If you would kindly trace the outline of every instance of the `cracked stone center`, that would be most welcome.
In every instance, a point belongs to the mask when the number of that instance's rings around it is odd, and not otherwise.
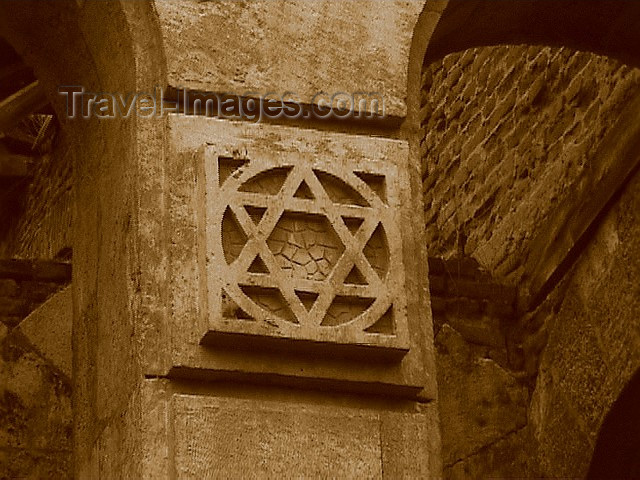
[[[344,247],[327,218],[323,216],[289,212],[285,212],[279,220],[267,241],[267,245],[274,255],[279,266],[286,272],[290,273],[293,278],[321,281],[326,279],[344,251]]]

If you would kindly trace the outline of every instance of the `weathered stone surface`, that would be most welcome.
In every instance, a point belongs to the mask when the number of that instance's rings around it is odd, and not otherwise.
[[[171,449],[172,445],[168,430],[171,412],[168,405],[169,396],[167,392],[170,382],[166,380],[146,379],[139,383],[120,415],[105,427],[91,447],[90,462],[83,465],[83,471],[79,474],[79,478],[96,478],[102,472],[117,472],[124,478],[170,478],[174,460]]]
[[[197,171],[198,159],[195,152],[208,142],[215,141],[214,146],[227,152],[233,158],[258,158],[268,152],[268,158],[284,161],[295,157],[318,165],[334,162],[333,170],[350,163],[366,172],[369,165],[381,165],[385,172],[390,168],[397,172],[397,203],[400,207],[395,220],[401,232],[402,256],[405,268],[415,268],[417,255],[424,255],[417,235],[411,235],[419,226],[412,206],[416,200],[409,188],[410,171],[407,166],[408,150],[405,142],[359,135],[349,135],[260,124],[254,125],[204,118],[170,116],[172,150],[170,164],[172,265],[173,345],[173,373],[226,378],[230,376],[254,381],[281,382],[298,385],[326,385],[357,390],[382,388],[386,393],[393,391],[405,394],[426,388],[421,394],[434,399],[434,383],[431,343],[427,331],[431,329],[430,312],[425,301],[425,280],[407,273],[405,283],[410,350],[399,362],[370,362],[364,358],[346,360],[335,355],[318,354],[311,356],[297,354],[283,355],[283,350],[251,348],[250,356],[241,350],[200,345],[203,333],[209,330],[208,319],[201,312],[207,311],[202,272],[206,270],[206,237],[216,240],[215,232],[209,231],[214,225],[205,225],[205,217],[198,213],[203,207],[204,174]],[[244,224],[248,230],[254,221],[247,211]],[[292,281],[294,287],[303,286],[308,279]],[[251,268],[254,258],[246,258],[247,267]],[[343,236],[349,235],[347,226],[343,225]],[[306,198],[290,200],[304,203]],[[401,245],[389,245],[394,250]],[[374,193],[368,192],[372,202]],[[369,276],[379,275],[375,270]],[[310,250],[309,256],[317,254]]]
[[[93,447],[91,461],[81,478],[97,474],[102,469],[125,472],[128,478],[167,478],[174,474],[181,478],[225,478],[242,476],[247,478],[282,477],[286,478],[321,477],[359,478],[438,477],[440,472],[439,437],[436,405],[335,394],[329,395],[319,392],[200,382],[183,382],[166,379],[147,379],[142,382],[122,414],[103,431]]]
[[[575,244],[582,232],[575,229],[593,196],[605,195],[607,175],[618,174],[620,185],[624,180],[623,169],[636,161],[627,155],[610,154],[607,145],[629,126],[626,117],[630,100],[637,101],[638,70],[590,53],[538,47],[504,46],[474,49],[450,55],[428,67],[423,76],[422,118],[425,135],[422,146],[427,235],[432,247],[430,254],[449,258],[464,254],[473,256],[484,267],[515,285],[522,277],[526,264],[535,270],[556,255],[552,242],[555,234],[568,232],[567,238]],[[619,200],[580,259],[540,319],[529,319],[529,334],[523,345],[510,345],[521,352],[507,349],[507,362],[499,361],[501,366],[524,368],[533,379],[538,369],[539,354],[548,339],[527,421],[531,436],[520,448],[534,459],[525,471],[505,470],[498,463],[511,461],[501,448],[514,452],[510,435],[447,467],[446,475],[464,477],[537,475],[537,464],[545,476],[582,477],[586,471],[601,420],[625,382],[638,366],[637,283],[637,214],[637,194],[627,193]],[[436,330],[444,323],[436,344],[441,349],[440,336],[451,325],[468,341],[466,358],[477,359],[490,355],[484,346],[495,340],[494,353],[502,341],[510,347],[509,333],[503,340],[498,333],[504,321],[486,322],[478,315],[479,305],[435,299]],[[447,437],[447,420],[456,413],[448,409],[447,385],[439,381],[445,462],[449,451],[469,441],[463,437]],[[449,274],[443,262],[430,262],[443,281],[434,283],[439,296],[449,294]],[[458,383],[462,385],[477,371],[469,366]],[[547,244],[538,241],[543,228],[550,232]],[[457,391],[456,398],[472,398],[468,392]],[[439,377],[446,375],[447,368],[438,364]],[[525,401],[514,411],[524,412]],[[467,414],[465,403],[459,407]]]
[[[384,96],[387,114],[402,117],[406,114],[407,69],[412,31],[424,4],[424,0],[377,2],[374,7],[368,0],[344,1],[325,0],[309,2],[304,0],[286,1],[261,0],[248,2],[226,1],[204,2],[176,0],[155,1],[160,18],[166,51],[169,85],[207,91],[262,95],[271,92],[282,96],[286,91],[295,93],[304,103],[311,103],[312,97],[320,92],[334,93],[379,92]]]
[[[443,475],[444,479],[458,480],[488,478],[536,478],[534,462],[531,457],[532,452],[531,441],[527,427],[506,435],[497,441],[486,446],[475,454],[460,460],[444,470]]]
[[[477,263],[467,257],[444,260],[431,257],[429,261],[429,281],[431,288],[439,387],[440,421],[443,438],[442,452],[444,465],[443,478],[484,478],[528,477],[533,474],[527,458],[535,453],[524,439],[528,394],[515,378],[521,377],[522,357],[520,350],[521,337],[512,335],[517,326],[515,314],[515,289],[497,285],[488,273],[477,268]]]
[[[431,477],[438,465],[434,410],[428,407],[421,407],[415,412],[387,412],[375,410],[291,402],[279,402],[260,399],[253,400],[179,394],[173,397],[173,424],[177,473],[180,478],[279,477],[366,478]]]
[[[482,266],[516,284],[522,275],[524,263],[536,233],[546,219],[570,206],[565,201],[577,192],[573,186],[588,181],[594,170],[618,161],[614,156],[597,157],[597,152],[640,82],[640,71],[610,58],[563,48],[531,46],[498,46],[477,48],[449,55],[428,67],[423,74],[423,126],[425,133],[422,145],[425,204],[425,217],[430,254],[450,257],[460,251],[477,259]],[[529,261],[534,269],[543,259],[534,256]]]
[[[443,320],[459,333],[467,342],[492,347],[505,348],[505,337],[500,327],[500,319],[480,312],[473,312],[465,311],[465,307],[474,306],[474,304],[469,305],[461,300],[448,302]]]
[[[181,367],[221,373],[223,379],[277,382],[282,371],[298,386],[327,387],[309,380],[333,380],[369,391],[395,394],[407,385],[430,384],[426,397],[435,399],[434,378],[409,378],[391,368],[358,364],[349,371],[341,361],[277,359],[278,355],[256,355],[251,363],[240,355],[204,355],[194,332],[202,333],[203,288],[192,260],[200,254],[192,185],[197,184],[189,148],[164,155],[161,132],[145,132],[144,122],[136,121],[63,128],[77,144],[76,175],[77,208],[71,210],[65,186],[60,216],[39,211],[54,195],[35,195],[20,236],[22,253],[50,255],[55,246],[67,245],[70,212],[75,209],[77,252],[76,394],[78,462],[92,461],[84,476],[167,477],[176,474],[169,460],[177,444],[168,434],[168,392],[141,392],[145,374],[164,374],[162,352]],[[463,86],[453,58],[444,61],[442,89],[458,90],[461,97],[444,105],[449,126],[474,112],[463,101],[488,89],[487,118],[467,118],[468,129],[444,134],[421,149],[460,164],[426,179],[437,191],[430,213],[438,213],[445,254],[465,249],[502,274],[519,275],[521,248],[530,239],[529,228],[574,192],[570,182],[589,170],[588,156],[637,81],[637,74],[608,65],[583,66],[584,54],[551,57],[522,55],[518,46],[504,63],[483,56],[493,66],[473,72]],[[364,20],[347,18],[357,2],[262,2],[160,3],[168,48],[183,51],[169,56],[171,74],[192,86],[243,92],[245,86],[321,88],[381,81],[390,83],[397,115],[403,116],[404,55],[396,57],[398,30],[406,46],[411,28],[398,28],[398,2],[365,12]],[[530,417],[546,476],[576,476],[583,472],[600,420],[630,374],[638,368],[637,203],[617,209],[582,260],[561,311],[545,326],[550,332]],[[210,399],[214,387],[206,385],[197,397],[202,404],[230,407],[219,414],[231,431],[255,447],[253,461],[280,474],[282,465],[262,465],[269,452],[291,462],[289,436],[298,437],[315,453],[338,456],[334,466],[323,456],[304,465],[325,470],[345,466],[358,476],[430,476],[436,469],[433,413],[361,410],[337,405],[321,408],[289,400],[288,407],[263,400]],[[497,349],[502,338],[492,317],[472,326],[473,316],[449,318],[440,332],[443,346],[457,353],[446,356],[442,396],[455,395],[454,406],[470,418],[458,424],[463,456],[448,469],[454,476],[518,476],[519,460],[512,457],[517,444],[528,439],[519,427],[522,416],[522,393],[506,371],[452,334],[449,325],[458,328],[467,342],[483,343]],[[162,47],[131,41],[125,19],[146,2],[80,2],[63,4],[84,8],[80,20],[62,7],[37,6],[51,15],[1,15],[2,24],[13,22],[33,37],[23,48],[33,58],[50,57],[50,65],[38,65],[54,86],[69,75],[50,75],[61,70],[92,72],[72,78],[109,91],[132,91],[153,84],[145,70],[161,64]],[[23,402],[36,402],[25,389],[35,389],[43,399],[36,413],[4,404],[18,427],[7,435],[17,444],[34,433],[31,417],[47,427],[35,436],[59,432],[55,398],[49,385],[41,388],[36,377],[51,373],[47,360],[22,343],[17,330],[3,345],[3,383]],[[390,143],[351,135],[336,141],[330,134],[302,132],[286,138],[275,130],[236,127],[194,129],[198,145],[241,137],[293,152],[306,149],[362,153],[380,158],[391,152]],[[293,277],[297,281],[336,267],[333,254],[341,248],[324,234],[322,240],[331,253],[318,253],[294,230],[295,251],[278,256],[282,265],[301,265]],[[211,438],[196,427],[207,420],[225,451],[227,431],[218,429],[206,407],[175,423],[181,433],[195,432],[177,447],[186,464],[194,452],[208,458],[201,444],[188,451],[192,438]],[[412,365],[423,365],[433,377],[430,323],[425,300],[408,307],[408,319],[421,319],[411,341],[421,350]],[[0,337],[19,322],[27,302],[15,301],[16,284],[3,285],[7,297]],[[56,459],[45,468],[26,466],[8,473],[16,477],[35,468],[34,477],[63,476]],[[408,274],[407,296],[418,299],[426,283]],[[411,201],[402,222],[409,238],[418,238],[408,218],[416,213]],[[329,25],[322,25],[324,17],[310,21],[306,14],[329,6]],[[142,24],[154,12],[145,10],[131,29],[150,38]],[[557,66],[566,69],[552,91],[543,92]],[[524,80],[514,79],[512,65],[522,60],[528,65]],[[175,324],[174,336],[162,337],[164,312]],[[173,138],[193,135],[187,121],[172,131]],[[352,66],[344,55],[364,45],[365,52]],[[446,383],[461,371],[468,377],[449,392]],[[602,97],[592,98],[591,77],[599,77]],[[63,25],[54,31],[69,41],[45,42],[55,36],[45,25]],[[365,63],[380,56],[377,46],[386,51],[385,65]],[[405,266],[425,262],[425,256],[404,257]],[[322,39],[324,51],[304,36],[307,23],[313,39]],[[463,157],[446,157],[451,144],[457,144]],[[185,170],[174,177],[163,175],[164,162],[174,170]],[[519,123],[544,109],[539,123]],[[436,183],[444,177],[456,186],[448,191]],[[288,231],[295,222],[289,216],[277,231]],[[326,442],[317,446],[312,440],[313,428]],[[480,302],[469,302],[462,310],[474,313]],[[47,293],[33,284],[34,300]],[[23,450],[14,456],[20,461],[34,453]],[[173,61],[184,54],[188,60],[174,68]],[[354,438],[344,436],[344,427],[353,426]],[[504,393],[515,406],[501,405]],[[270,452],[260,450],[265,434]],[[475,61],[464,52],[459,63]],[[63,61],[70,50],[76,61]],[[48,190],[48,179],[35,185]],[[430,133],[441,134],[439,122]],[[412,458],[430,462],[411,465]],[[378,261],[371,269],[385,271]],[[254,26],[255,39],[245,33]],[[251,386],[251,396],[263,388]]]
[[[120,118],[111,122],[72,120],[65,118],[64,101],[57,91],[58,85],[83,85],[87,90],[110,92],[137,92],[154,85],[164,84],[162,43],[154,28],[157,23],[151,2],[100,3],[85,2],[80,11],[75,0],[53,4],[33,2],[0,6],[0,31],[36,70],[58,115],[63,134],[71,143],[70,156],[62,163],[73,170],[73,195],[70,190],[67,197],[73,200],[73,221],[75,297],[74,314],[74,425],[76,472],[87,462],[97,437],[113,419],[118,419],[136,384],[144,378],[140,366],[144,359],[157,357],[154,342],[160,328],[165,298],[166,273],[161,270],[167,254],[159,226],[165,213],[159,208],[166,192],[156,187],[162,184],[163,142],[161,121],[138,118]],[[35,245],[53,249],[60,238],[72,232],[67,228],[69,217],[52,215],[45,225],[63,226],[63,234],[54,241],[43,230]],[[122,471],[98,469],[92,477],[127,477]],[[44,196],[36,199],[44,209],[53,200]],[[35,248],[23,254],[38,256],[40,250]],[[130,454],[122,444],[122,455]],[[88,478],[77,473],[74,478]]]
[[[18,330],[23,334],[42,356],[63,372],[70,379],[72,375],[72,359],[71,336],[73,313],[72,294],[71,285],[52,297],[39,307],[20,323]]]
[[[440,432],[436,406],[433,404],[428,406],[422,405],[418,409],[420,413],[389,412],[385,413],[380,412],[382,451],[383,478],[430,478],[439,475],[442,470],[442,462],[440,446]]]
[[[46,478],[65,479],[72,479],[72,466],[70,452],[43,451],[23,450],[6,450],[2,449],[0,452],[0,471],[3,478],[10,479],[25,479],[34,480]]]
[[[176,470],[180,478],[285,477],[292,474],[302,477],[339,477],[382,478],[382,469],[380,445],[380,430],[376,415],[364,412],[350,412],[344,409],[322,412],[299,405],[293,410],[286,411],[253,402],[228,401],[202,397],[179,396],[175,400]]]
[[[34,268],[34,264],[26,262],[29,275],[14,275],[25,269],[5,269],[4,274],[10,274],[20,280],[3,280],[1,286],[4,297],[0,296],[0,409],[0,468],[3,478],[42,478],[47,477],[66,478],[70,476],[72,414],[71,409],[71,311],[70,294],[66,300],[67,311],[62,307],[63,317],[59,325],[51,315],[47,315],[45,321],[30,322],[24,331],[24,316],[36,309],[54,292],[60,288],[60,284],[27,280],[39,275],[51,279],[51,271]],[[10,262],[13,268],[22,262]],[[53,267],[53,276],[60,271]],[[13,308],[14,312],[6,311],[7,307]],[[32,334],[32,338],[27,337],[26,331]],[[15,317],[6,315],[15,312]],[[38,343],[39,348],[34,348],[34,343]]]
[[[28,315],[45,301],[53,294],[62,288],[64,283],[51,282],[45,281],[19,280],[17,281],[4,279],[6,285],[12,287],[6,290],[6,295],[0,295],[0,321],[11,328],[15,327]]]
[[[264,343],[283,350],[296,347],[311,353],[311,348],[356,356],[383,355],[399,359],[409,350],[400,215],[401,175],[394,161],[375,162],[367,158],[344,159],[279,152],[274,156],[273,148],[255,148],[238,158],[238,144],[225,147],[207,147],[202,158],[204,174],[204,211],[206,230],[206,261],[209,327],[204,342],[233,342],[234,348],[240,348],[243,342]]]
[[[534,435],[539,444],[539,463],[545,475],[579,477],[586,473],[600,426],[611,405],[640,365],[640,296],[639,279],[640,237],[638,230],[640,205],[640,176],[636,173],[619,199],[600,224],[590,244],[570,274],[558,312],[547,320],[548,340],[542,355],[539,374],[531,405],[530,421]]]
[[[474,351],[454,329],[445,323],[436,337],[440,416],[442,428],[442,440],[443,462],[446,468],[479,452],[490,445],[521,428],[527,423],[526,408],[528,401],[527,389],[518,383],[515,378],[491,359],[475,357]]]
[[[26,338],[15,330],[9,333],[0,332],[0,425],[0,464],[3,468],[2,473],[11,472],[16,476],[32,475],[28,478],[40,478],[48,472],[62,475],[63,479],[69,475],[68,469],[71,452],[71,431],[72,425],[70,380],[33,350]]]

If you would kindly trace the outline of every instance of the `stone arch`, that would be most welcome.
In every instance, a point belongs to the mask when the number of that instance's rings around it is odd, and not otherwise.
[[[157,288],[161,290],[164,260],[162,190],[164,142],[162,120],[156,117],[145,119],[135,116],[107,120],[67,118],[65,100],[57,91],[60,85],[78,85],[90,92],[128,93],[153,91],[155,87],[166,87],[166,62],[154,4],[150,2],[87,2],[83,0],[53,2],[35,0],[3,2],[0,6],[0,32],[33,70],[58,116],[62,134],[71,142],[75,202],[73,227],[74,353],[74,429],[76,477],[86,477],[106,418],[120,414],[130,400],[145,352],[134,340],[134,319],[144,317],[147,324],[159,321],[142,298],[157,298]]]
[[[526,0],[519,2],[499,1],[427,0],[414,31],[409,67],[408,98],[408,124],[412,133],[416,163],[427,153],[420,143],[425,133],[421,128],[421,123],[429,114],[420,110],[425,94],[420,92],[421,75],[426,65],[435,63],[449,54],[474,48],[507,45],[540,45],[552,47],[565,47],[578,52],[589,52],[611,58],[629,67],[640,67],[640,57],[634,47],[639,42],[640,4],[628,1],[614,2],[608,0],[596,2],[576,0],[561,3]],[[598,172],[590,186],[577,194],[586,199],[589,195],[586,190],[596,184],[616,184],[596,205],[587,207],[593,211],[585,221],[559,226],[557,221],[551,221],[539,228],[541,234],[530,243],[553,259],[541,266],[538,258],[529,258],[524,281],[521,310],[525,310],[538,303],[558,279],[558,271],[565,271],[573,249],[585,233],[598,212],[603,209],[621,183]],[[630,106],[622,113],[608,143],[602,147],[599,156],[616,156],[616,164],[628,163],[624,157],[635,156],[640,130],[640,119],[635,112],[640,96],[638,92],[627,99]],[[620,167],[617,176],[627,178],[635,168],[636,162],[630,168]]]
[[[444,57],[446,54],[480,46],[511,44],[539,44],[553,46],[564,46],[579,50],[586,50],[616,58],[629,65],[640,66],[640,54],[635,47],[640,41],[640,5],[632,0],[608,0],[593,2],[582,0],[571,0],[563,2],[543,2],[532,0],[513,2],[509,0],[499,0],[488,2],[481,0],[426,0],[415,27],[410,52],[408,83],[408,119],[411,126],[416,124],[420,100],[420,74],[423,65]]]
[[[502,1],[427,1],[414,33],[411,55],[408,91],[408,102],[416,163],[421,159],[421,101],[420,78],[424,66],[444,59],[447,55],[478,47],[521,44],[563,47],[607,56],[631,67],[639,67],[638,53],[632,50],[638,43],[639,4],[630,2],[570,2]],[[593,252],[585,256],[585,246],[595,251],[603,235],[602,223],[624,210],[637,190],[640,153],[640,91],[636,88],[626,100],[626,105],[612,121],[612,127],[597,152],[598,157],[611,159],[604,170],[584,176],[582,185],[573,192],[572,209],[552,208],[549,221],[539,226],[531,243],[538,255],[529,257],[525,272],[518,284],[521,300],[519,315],[535,310],[564,277],[574,289],[581,281],[571,279],[575,274],[574,266],[584,272],[594,260]],[[539,374],[531,410],[542,412],[537,421],[554,434],[567,425],[559,422],[552,426],[549,412],[556,408],[549,403],[566,395],[572,398],[599,398],[599,405],[590,409],[584,408],[576,413],[577,421],[589,424],[589,435],[593,434],[619,390],[609,380],[588,384],[580,382],[583,377],[595,377],[599,367],[595,362],[574,367],[566,384],[548,382],[548,373]],[[585,440],[585,446],[569,445],[545,432],[547,442],[540,450],[541,456],[548,455],[550,468],[565,469],[566,476],[583,475],[589,462],[592,444]],[[551,321],[526,340],[531,343],[540,342],[549,363],[562,360],[572,365],[570,355],[559,348],[556,356],[550,355],[546,334],[550,329],[555,337],[563,327],[553,327],[555,319],[572,320],[564,313],[553,312],[540,314],[545,306],[524,320]],[[606,371],[619,374],[614,383],[625,385],[637,365],[637,357],[633,348],[612,343],[604,350],[615,353]],[[610,328],[633,331],[636,303],[627,301],[624,317],[618,312],[596,311],[594,321],[611,316]],[[593,280],[591,293],[626,300],[623,296],[609,290],[605,276]],[[601,436],[621,426],[608,426],[622,409],[616,401],[601,431]],[[601,451],[607,451],[598,441],[591,471],[604,472]],[[560,458],[572,449],[584,453],[579,462],[564,461]],[[570,290],[561,292],[563,309],[569,310],[575,294]],[[572,327],[578,330],[577,339],[584,333],[584,316],[576,315]],[[600,358],[596,348],[589,346],[584,358]],[[637,262],[631,262],[625,272],[630,279],[637,270]],[[585,314],[594,308],[587,307],[581,313]],[[628,226],[630,231],[637,230],[638,226]],[[625,249],[632,243],[627,237]],[[534,368],[538,372],[542,371],[538,363]],[[611,432],[604,443],[611,442]],[[557,401],[564,407],[565,398]],[[629,427],[629,435],[637,431]],[[638,381],[636,375],[629,385]],[[603,263],[614,264],[604,258]],[[560,470],[546,474],[560,474]]]

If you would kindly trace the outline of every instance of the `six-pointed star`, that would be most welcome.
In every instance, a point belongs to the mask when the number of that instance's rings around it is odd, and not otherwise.
[[[388,213],[386,207],[376,194],[368,195],[364,206],[333,202],[310,165],[299,163],[290,167],[287,177],[276,195],[238,190],[229,203],[229,207],[248,238],[237,259],[230,264],[222,276],[225,283],[278,289],[300,324],[317,326],[321,324],[336,296],[377,299],[389,305],[392,299],[380,298],[386,295],[384,284],[363,253],[363,249],[380,223],[381,217]],[[345,249],[326,279],[321,281],[293,277],[281,268],[267,242],[278,222],[285,212],[291,212],[326,217]],[[344,282],[355,265],[365,279],[361,286]],[[309,311],[295,292],[303,292],[317,295],[317,299]],[[264,263],[270,274],[248,272],[257,255]],[[362,225],[353,234],[342,218],[362,218]],[[294,195],[303,184],[307,184],[310,198],[299,198]],[[263,213],[257,225],[246,207],[258,209]],[[364,185],[352,172],[352,183]]]

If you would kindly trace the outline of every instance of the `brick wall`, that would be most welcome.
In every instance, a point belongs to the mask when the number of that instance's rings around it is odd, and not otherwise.
[[[438,375],[444,470],[445,478],[464,478],[583,474],[599,419],[587,417],[597,408],[590,405],[578,413],[570,413],[563,400],[570,395],[591,397],[582,390],[584,377],[593,378],[601,371],[585,358],[580,370],[569,366],[579,354],[566,355],[554,343],[546,344],[549,336],[577,345],[578,332],[562,337],[566,327],[556,323],[575,296],[566,294],[566,285],[577,282],[567,277],[536,313],[519,320],[509,308],[516,295],[507,285],[519,285],[530,244],[542,224],[563,208],[576,188],[599,163],[615,161],[598,157],[598,150],[640,84],[640,71],[595,54],[541,46],[498,46],[478,48],[452,54],[424,68],[422,97],[423,139],[423,174],[428,248],[431,258],[430,277]],[[588,433],[574,427],[566,431],[572,438],[563,438],[563,416],[580,425],[590,424]],[[561,320],[579,330],[585,314]],[[567,362],[562,373],[553,368],[553,362]],[[579,279],[574,291],[584,290],[585,279]],[[616,296],[600,285],[604,297]],[[564,444],[575,452],[567,457]],[[596,388],[608,389],[606,380]],[[602,259],[600,269],[610,264]],[[474,270],[474,261],[482,268]]]
[[[34,160],[33,176],[23,188],[18,188],[13,191],[9,200],[5,199],[0,203],[2,231],[0,235],[0,258],[29,258],[52,259],[63,249],[71,247],[71,227],[73,207],[72,188],[72,160],[68,146],[64,141],[59,141],[52,152]]]
[[[474,257],[494,274],[516,284],[521,274],[528,242],[541,222],[571,194],[573,182],[588,169],[600,142],[607,134],[630,95],[640,85],[640,71],[623,65],[612,59],[585,52],[576,52],[563,48],[531,46],[497,46],[478,48],[448,55],[442,60],[426,67],[423,73],[422,109],[424,134],[422,145],[425,206],[425,217],[430,255],[448,257],[461,254]]]

